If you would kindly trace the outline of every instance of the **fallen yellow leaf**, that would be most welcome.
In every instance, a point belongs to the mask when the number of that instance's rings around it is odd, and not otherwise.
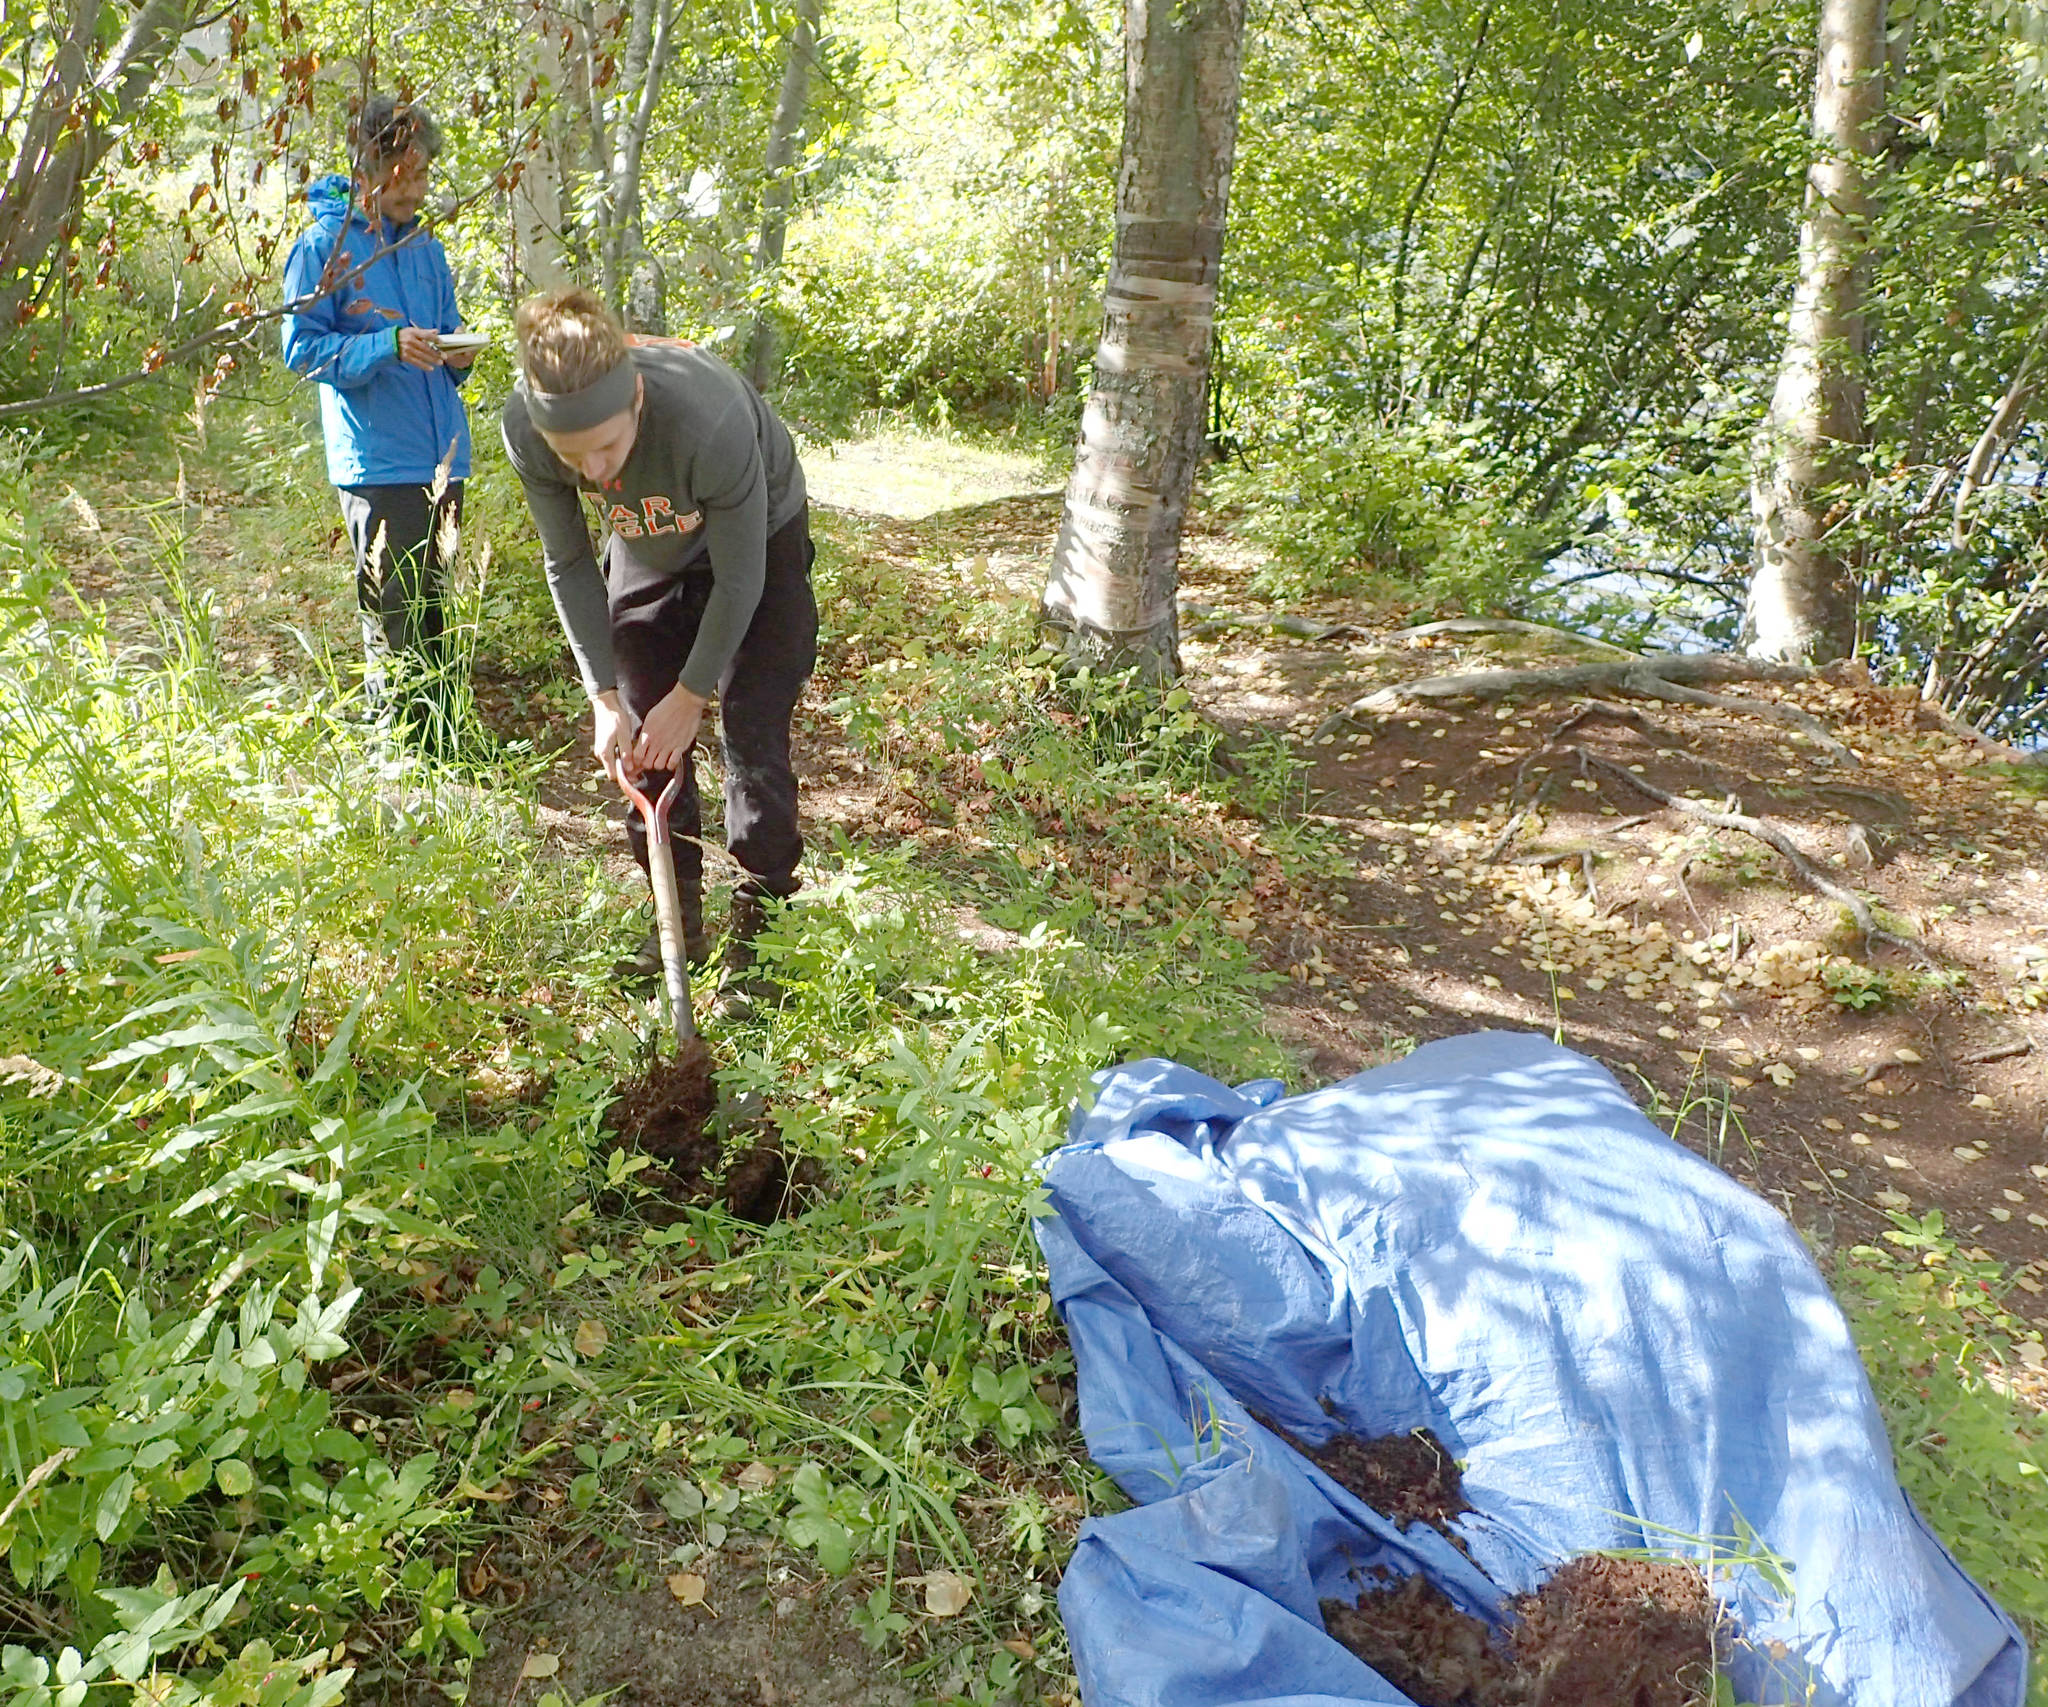
[[[601,1354],[608,1344],[609,1337],[608,1330],[598,1321],[586,1319],[579,1323],[572,1340],[573,1349],[580,1357],[593,1358]]]
[[[928,1573],[924,1580],[924,1599],[927,1612],[937,1617],[952,1617],[963,1611],[971,1601],[973,1592],[972,1584],[958,1573],[942,1570]]]
[[[528,1654],[522,1666],[521,1677],[525,1679],[545,1679],[554,1677],[560,1670],[560,1656],[552,1653],[537,1651]]]
[[[684,1606],[704,1605],[707,1586],[706,1579],[699,1574],[688,1572],[677,1572],[666,1577],[667,1585],[675,1599]]]

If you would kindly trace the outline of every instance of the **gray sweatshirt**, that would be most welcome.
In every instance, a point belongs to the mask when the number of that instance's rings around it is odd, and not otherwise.
[[[746,633],[762,592],[767,538],[796,517],[807,499],[803,475],[789,432],[744,378],[710,351],[670,340],[634,339],[630,356],[645,384],[645,401],[633,450],[617,476],[601,490],[584,482],[549,450],[515,388],[501,418],[504,442],[541,538],[549,587],[587,692],[593,695],[617,685],[605,579],[600,573],[578,494],[596,493],[608,533],[610,600],[623,601],[687,574],[708,572],[714,584],[694,643],[678,674],[682,685],[710,698]]]

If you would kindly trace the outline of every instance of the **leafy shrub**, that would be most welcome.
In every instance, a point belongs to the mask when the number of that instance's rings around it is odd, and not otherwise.
[[[1273,553],[1255,584],[1258,591],[1275,598],[1360,591],[1378,577],[1426,585],[1436,597],[1477,611],[1500,608],[1546,551],[1543,542],[1503,523],[1489,470],[1471,438],[1433,425],[1392,429],[1314,408],[1294,422],[1291,436],[1274,438],[1214,470],[1208,488],[1218,502],[1241,513],[1244,530]]]
[[[365,1420],[343,1415],[322,1379],[391,1269],[463,1238],[456,1226],[496,1189],[507,1159],[485,1142],[450,1142],[431,1104],[448,1100],[431,1071],[479,996],[522,963],[418,965],[412,947],[463,921],[482,962],[496,910],[528,870],[498,824],[449,812],[334,721],[328,689],[226,686],[212,664],[207,609],[172,573],[154,659],[124,658],[97,620],[50,621],[58,570],[43,551],[45,520],[17,465],[0,469],[0,1026],[0,1395],[9,1447],[0,1465],[0,1541],[15,1583],[57,1640],[54,1656],[10,1646],[0,1667],[7,1707],[73,1704],[106,1681],[144,1677],[173,1650],[181,1661],[153,1699],[318,1707],[347,1681],[329,1655],[351,1622],[387,1604],[420,1608],[420,1643],[475,1646],[452,1585],[417,1549],[421,1532],[446,1519],[444,1467],[430,1450],[387,1450]],[[546,1177],[553,1156],[545,1135],[522,1158]],[[230,1625],[244,1638],[238,1658],[221,1644]]]

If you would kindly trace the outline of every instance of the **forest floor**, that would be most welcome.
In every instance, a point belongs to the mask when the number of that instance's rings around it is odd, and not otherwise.
[[[2038,1326],[2048,1322],[2048,772],[2006,766],[1920,712],[1914,697],[1851,678],[1783,694],[1837,731],[1859,762],[1838,766],[1803,738],[1742,714],[1653,705],[1638,724],[1593,723],[1572,741],[1669,791],[1742,806],[1783,826],[1838,880],[1857,884],[1925,948],[1925,958],[1887,949],[1862,962],[1842,908],[1805,888],[1770,848],[1735,831],[1701,827],[1649,798],[1577,776],[1570,756],[1538,751],[1583,695],[1551,693],[1393,712],[1317,734],[1358,697],[1391,683],[1475,667],[1585,661],[1587,651],[1517,636],[1380,641],[1418,613],[1330,599],[1285,613],[1354,632],[1321,642],[1260,630],[1266,604],[1247,591],[1257,560],[1214,518],[1199,518],[1188,540],[1183,601],[1203,611],[1183,645],[1184,683],[1204,714],[1236,735],[1286,735],[1304,759],[1295,808],[1342,838],[1355,869],[1294,881],[1234,922],[1280,979],[1267,1008],[1317,1081],[1342,1076],[1425,1040],[1488,1027],[1540,1030],[1604,1062],[1675,1135],[1774,1199],[1824,1248],[1878,1236],[1894,1211],[1941,1211],[1949,1228],[2019,1271]],[[1060,512],[1056,493],[983,502],[926,521],[874,523],[869,547],[910,579],[965,556],[1013,599],[1034,598]],[[927,805],[918,792],[877,785],[827,721],[807,717],[808,811],[857,835],[895,835]],[[1506,848],[1497,844],[1515,805],[1538,804]],[[1849,837],[1857,825],[1880,869],[1866,871]],[[928,847],[961,832],[919,827]]]
[[[1343,716],[1372,689],[1481,662],[1526,665],[1588,656],[1565,638],[1392,635],[1430,615],[1380,601],[1327,599],[1283,613],[1337,630],[1312,639],[1287,633],[1253,589],[1258,559],[1216,515],[1197,515],[1185,545],[1183,655],[1191,707],[1268,787],[1264,808],[1188,795],[1163,825],[1131,827],[1152,805],[1130,793],[1079,805],[993,753],[987,711],[936,661],[973,638],[919,627],[916,612],[985,607],[1016,626],[1037,598],[1061,503],[1031,459],[884,435],[820,458],[815,525],[832,568],[819,671],[797,717],[806,833],[846,857],[907,860],[950,886],[958,905],[937,927],[990,957],[1013,950],[1038,917],[1164,943],[1200,927],[1247,957],[1245,979],[1309,1085],[1392,1059],[1428,1039],[1497,1026],[1549,1034],[1605,1063],[1659,1125],[1783,1207],[1826,1263],[1906,1230],[1933,1261],[2010,1281],[1990,1358],[1997,1390],[2030,1412],[2048,1405],[2048,878],[2048,773],[2008,764],[1852,672],[1783,691],[1752,684],[1726,690],[1795,704],[1822,720],[1855,754],[1840,764],[1803,736],[1745,714],[1657,703],[1563,727],[1585,697],[1551,693]],[[970,1676],[913,1685],[850,1630],[856,1596],[764,1538],[738,1534],[676,1577],[602,1579],[620,1538],[550,1527],[574,1465],[544,1463],[464,1585],[493,1615],[470,1702],[594,1698],[703,1707],[802,1701],[865,1706],[998,1695]],[[599,930],[610,953],[628,948],[645,922],[561,651],[533,630],[514,648],[480,645],[475,680],[483,719],[497,737],[532,744],[535,825],[557,856],[599,861],[613,889]],[[339,550],[300,529],[284,551],[256,541],[230,500],[196,492],[187,570],[217,595],[219,653],[230,670],[283,668],[294,625],[346,647],[353,626]],[[1813,892],[1761,841],[1699,822],[1580,764],[1579,749],[1663,789],[1767,817],[1920,949],[1863,951],[1841,908]],[[80,495],[73,584],[137,624],[145,601]],[[1030,1589],[1007,1648],[1030,1664],[1051,1613]],[[1052,1494],[1053,1532],[1070,1539],[1082,1502]],[[1043,1388],[1072,1448],[1070,1393]],[[1029,1699],[1068,1702],[1055,1675],[1037,1674]],[[388,1699],[416,1698],[397,1672]]]

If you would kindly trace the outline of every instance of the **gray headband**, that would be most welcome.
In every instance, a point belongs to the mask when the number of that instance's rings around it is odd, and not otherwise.
[[[536,388],[522,375],[517,386],[532,423],[541,430],[567,434],[587,430],[630,410],[635,404],[637,370],[628,353],[604,375],[578,391],[563,393],[547,393]]]

